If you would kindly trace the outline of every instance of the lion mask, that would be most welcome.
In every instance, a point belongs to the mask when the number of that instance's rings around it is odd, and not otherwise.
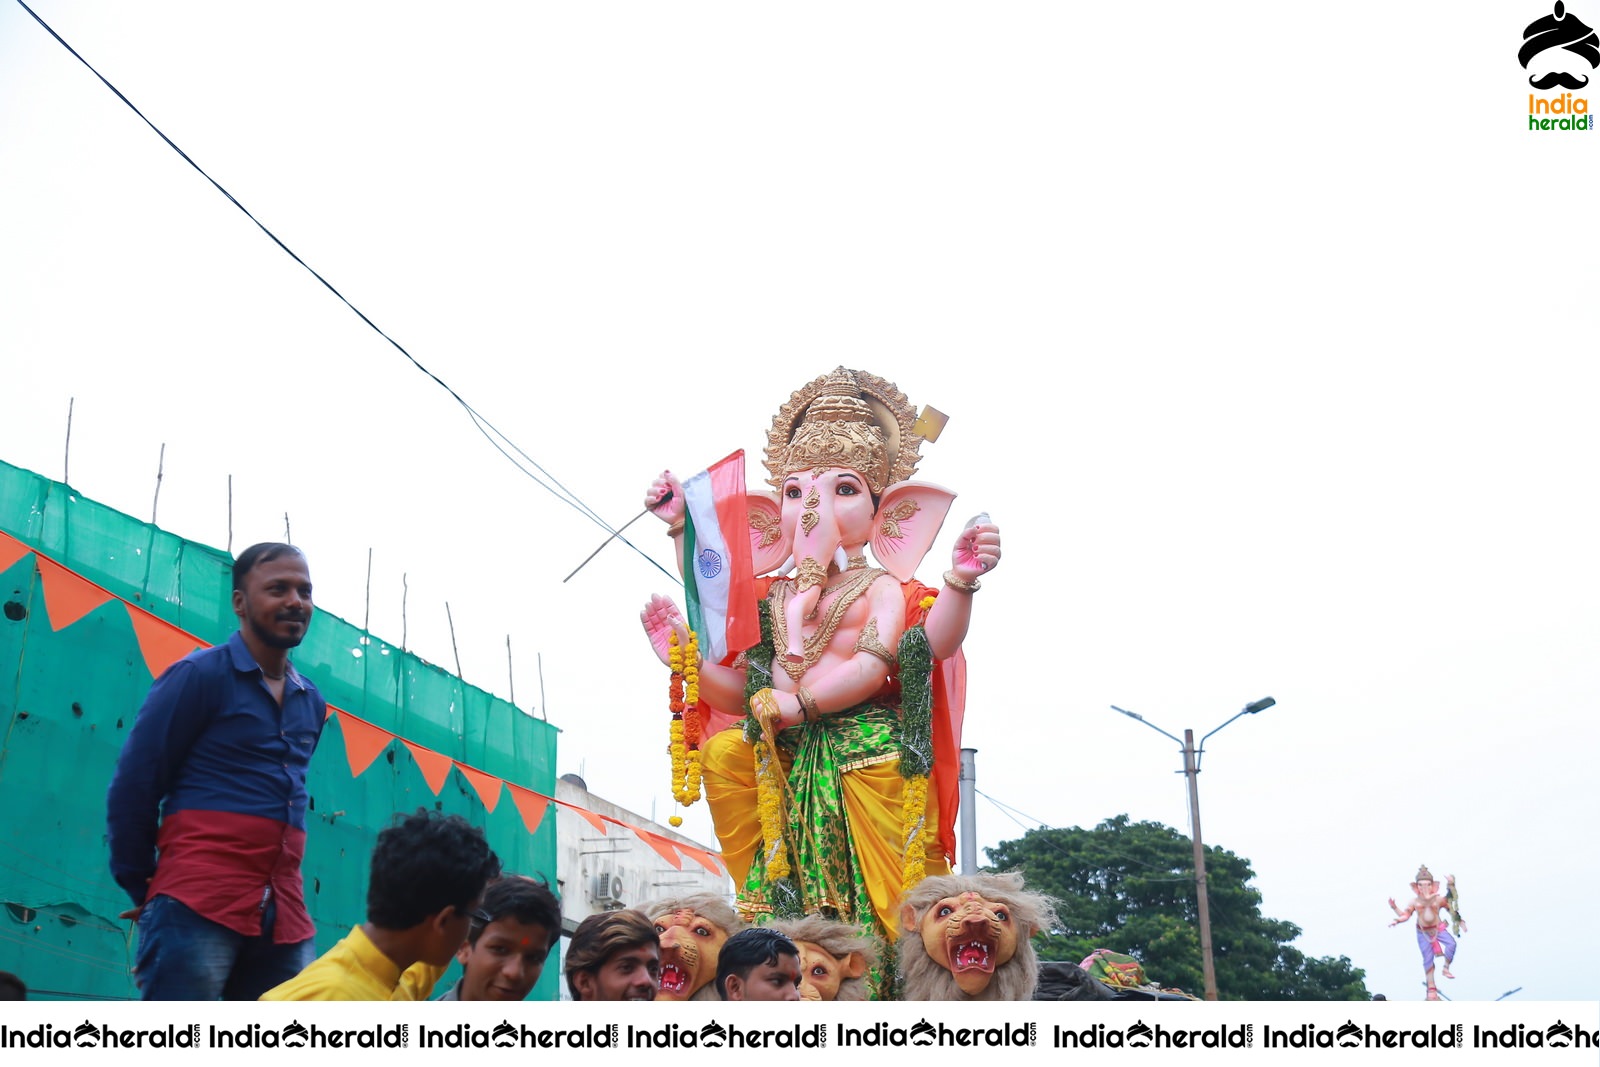
[[[906,1000],[1030,1000],[1037,981],[1037,961],[1029,939],[1055,920],[1049,897],[1026,891],[1019,873],[993,875],[939,876],[924,879],[903,897],[900,917],[904,935],[897,942]]]
[[[721,948],[729,936],[743,926],[731,905],[721,897],[710,893],[695,893],[654,902],[646,909],[659,935],[661,973],[658,999],[673,1001],[696,999],[717,999],[714,984]]]

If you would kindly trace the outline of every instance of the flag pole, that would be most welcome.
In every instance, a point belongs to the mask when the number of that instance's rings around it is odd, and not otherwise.
[[[673,494],[670,489],[661,499],[648,506],[637,515],[617,529],[579,564],[572,572],[563,579],[563,584],[568,581],[602,551],[608,544],[639,519],[659,508],[672,499]]]

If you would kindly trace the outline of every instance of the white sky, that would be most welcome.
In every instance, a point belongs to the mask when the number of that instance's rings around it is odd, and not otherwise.
[[[1520,30],[1548,7],[1496,4],[832,5],[285,2],[232,4],[39,0],[34,8],[176,142],[349,298],[604,516],[623,521],[663,465],[686,474],[744,446],[755,483],[767,422],[792,389],[840,363],[879,373],[952,417],[919,473],[962,494],[920,577],[936,582],[962,518],[986,509],[1004,529],[1005,560],[977,598],[968,727],[983,793],[1050,825],[1090,825],[1118,813],[1188,827],[1177,746],[1107,709],[1118,703],[1174,733],[1207,731],[1266,693],[1279,705],[1212,738],[1200,781],[1204,838],[1251,859],[1267,915],[1303,926],[1303,952],[1349,956],[1393,1000],[1422,994],[1414,937],[1385,923],[1419,861],[1459,877],[1469,924],[1450,996],[1595,999],[1600,940],[1581,906],[1595,880],[1596,595],[1594,133],[1529,133]],[[235,547],[281,536],[285,510],[311,561],[321,608],[360,622],[371,547],[373,631],[398,640],[402,573],[409,577],[409,645],[450,664],[444,601],[454,613],[466,679],[505,696],[509,633],[520,705],[538,704],[537,657],[564,770],[631,809],[668,816],[665,681],[634,621],[661,574],[615,544],[568,585],[560,581],[604,536],[500,459],[450,400],[254,228],[14,3],[0,3],[0,458],[60,478],[67,402],[75,397],[70,480],[85,495],[148,517],[159,448],[167,444],[159,523],[201,543],[226,542],[226,476],[233,474]],[[1024,826],[980,799],[980,844],[1019,836]],[[668,543],[652,519],[638,540],[665,563]],[[1394,43],[1427,24],[1423,52]],[[685,828],[713,840],[701,806]],[[1570,10],[1600,25],[1593,0]]]

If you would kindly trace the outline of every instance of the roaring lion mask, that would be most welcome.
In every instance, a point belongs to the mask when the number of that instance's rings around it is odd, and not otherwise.
[[[646,909],[659,934],[661,974],[658,1000],[717,999],[714,984],[721,948],[729,936],[743,926],[731,905],[722,897],[709,893],[696,893],[657,901]]]
[[[1029,939],[1055,919],[1049,897],[1025,891],[1020,874],[927,877],[904,896],[901,911],[902,936],[897,945],[906,1000],[1030,1000],[1037,980],[1035,954]]]

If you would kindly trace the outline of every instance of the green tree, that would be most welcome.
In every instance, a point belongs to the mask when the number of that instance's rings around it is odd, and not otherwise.
[[[1025,836],[986,850],[994,870],[1022,870],[1030,889],[1057,897],[1059,924],[1037,944],[1042,959],[1079,961],[1098,947],[1126,953],[1140,960],[1150,980],[1199,995],[1203,986],[1192,842],[1172,828],[1119,815],[1089,830],[1076,828],[1030,830]],[[1255,875],[1249,861],[1222,848],[1205,848],[1214,963],[1219,997],[1226,1000],[1365,1000],[1364,972],[1345,957],[1309,958],[1289,944],[1302,932],[1292,923],[1266,918],[1260,912],[1261,894],[1248,884]]]

